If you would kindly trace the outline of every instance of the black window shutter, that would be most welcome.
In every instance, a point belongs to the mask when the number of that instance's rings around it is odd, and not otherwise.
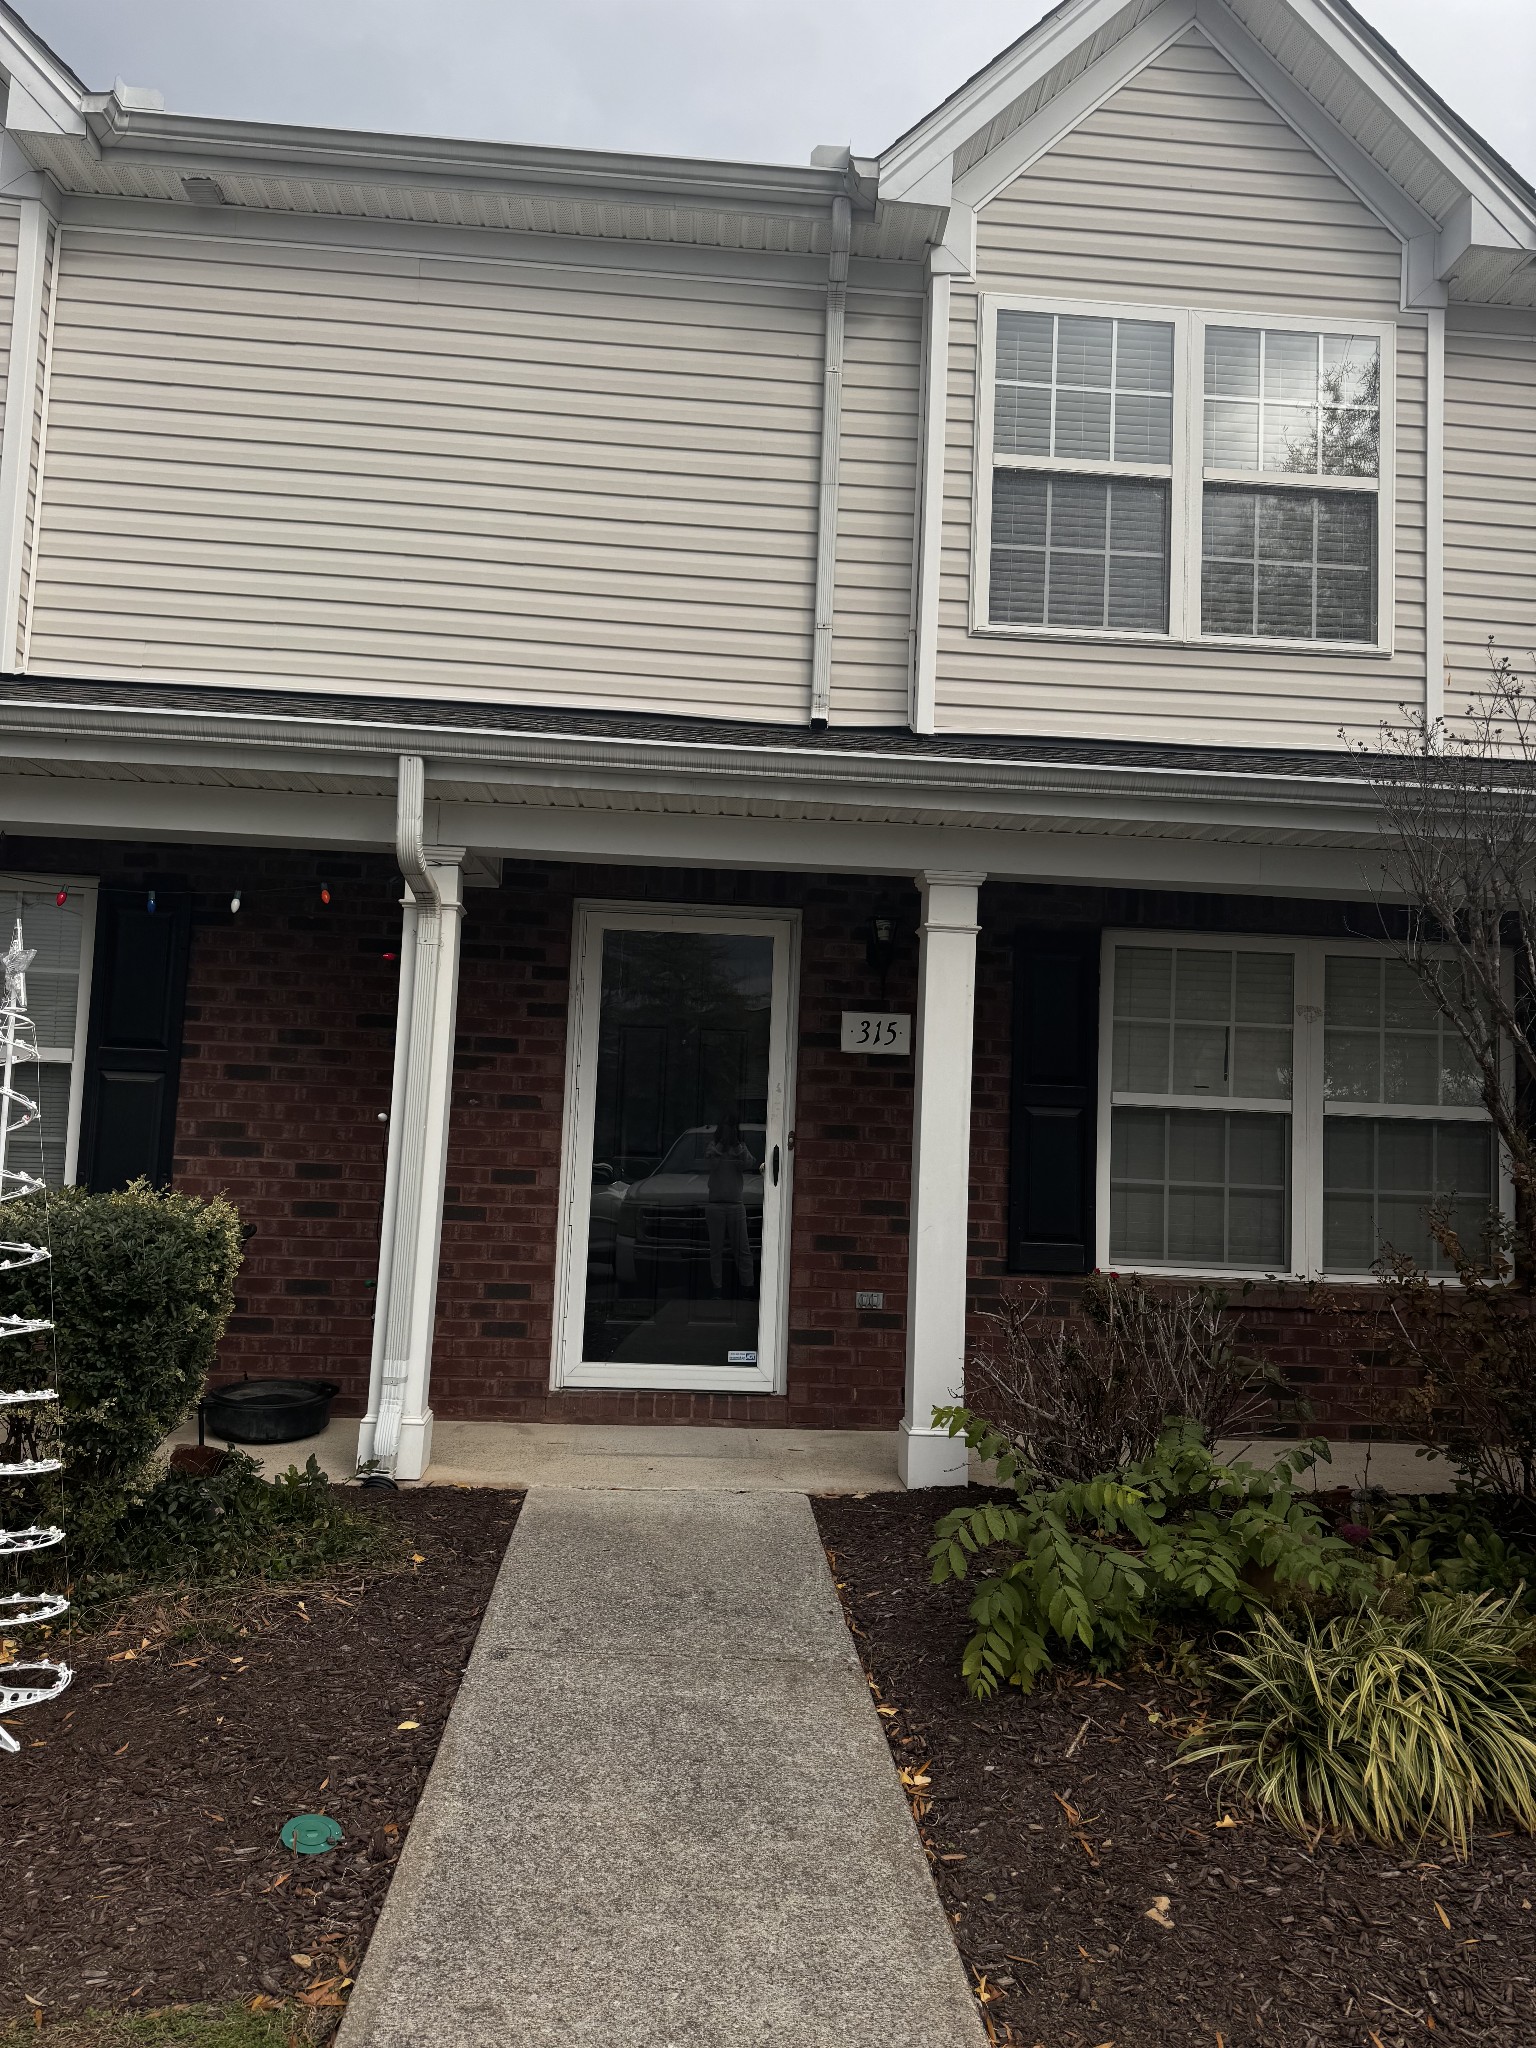
[[[1085,1273],[1093,1265],[1098,1025],[1099,933],[1030,932],[1020,935],[1016,951],[1011,1104],[1009,1270],[1026,1273]]]
[[[182,1036],[190,915],[188,898],[158,891],[155,911],[149,911],[147,892],[103,889],[99,897],[82,1117],[79,1180],[96,1192],[120,1188],[141,1176],[160,1186],[170,1181]]]

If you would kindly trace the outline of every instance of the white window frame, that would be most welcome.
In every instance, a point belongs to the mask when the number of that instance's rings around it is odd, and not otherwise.
[[[980,297],[980,363],[975,406],[971,631],[977,637],[1236,649],[1383,659],[1394,653],[1396,542],[1395,323],[1347,314],[1285,315],[1254,308],[1220,310],[987,292]],[[1003,624],[989,620],[993,476],[1000,467],[1046,474],[1169,481],[1169,630]],[[1255,490],[1363,491],[1377,497],[1377,637],[1371,642],[1205,634],[1200,630],[1204,487],[1207,481]],[[1084,461],[994,452],[997,317],[1003,311],[1165,322],[1173,326],[1173,461],[1166,465]],[[1345,331],[1376,338],[1380,363],[1379,474],[1368,478],[1204,469],[1204,362],[1206,329],[1210,326],[1309,333]]]
[[[0,889],[45,894],[67,890],[70,901],[79,901],[81,920],[81,947],[74,1041],[69,1049],[39,1046],[39,1064],[68,1064],[70,1068],[70,1090],[63,1184],[74,1185],[78,1175],[79,1149],[90,1016],[95,933],[99,884],[96,878],[0,871]],[[10,943],[12,932],[8,928],[0,936],[0,950]],[[17,1083],[25,1090],[24,1078]]]
[[[781,1394],[786,1390],[792,1214],[801,913],[794,909],[774,910],[582,899],[574,907],[561,1164],[560,1215],[550,1385],[554,1390],[586,1388]],[[751,1367],[628,1364],[584,1360],[582,1353],[604,937],[611,930],[711,932],[726,935],[762,935],[775,941],[765,1145],[781,1151],[777,1204],[765,1214],[760,1276],[765,1283],[772,1265],[774,1282],[760,1287],[759,1364]]]
[[[1390,944],[1364,940],[1116,928],[1103,933],[1100,967],[1099,1076],[1096,1146],[1095,1265],[1110,1268],[1111,1121],[1115,1107],[1147,1107],[1290,1116],[1290,1265],[1282,1271],[1226,1266],[1145,1266],[1147,1273],[1217,1281],[1330,1278],[1347,1285],[1378,1285],[1378,1275],[1354,1272],[1329,1273],[1323,1264],[1323,1160],[1325,1119],[1335,1116],[1492,1124],[1482,1105],[1416,1105],[1324,1100],[1324,961],[1328,957],[1394,958]],[[1289,954],[1293,960],[1293,1074],[1291,1099],[1156,1095],[1113,1088],[1114,954],[1119,946]],[[1507,1157],[1495,1134],[1499,1210],[1506,1220],[1514,1220],[1514,1191]],[[1506,956],[1505,972],[1512,985],[1512,957]],[[1508,1047],[1504,1054],[1506,1087],[1510,1080]]]

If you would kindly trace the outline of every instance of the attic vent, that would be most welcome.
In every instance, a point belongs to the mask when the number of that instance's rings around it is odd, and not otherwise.
[[[195,204],[226,204],[226,195],[217,180],[206,174],[183,175],[181,182],[187,198]]]

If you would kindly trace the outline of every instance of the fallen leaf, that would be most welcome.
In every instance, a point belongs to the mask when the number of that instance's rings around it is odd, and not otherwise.
[[[1437,1900],[1434,1904],[1436,1913],[1444,1928],[1449,1932],[1451,1925],[1450,1919],[1443,1908]]]
[[[407,1720],[397,1725],[399,1730],[406,1731],[419,1729],[420,1723],[414,1720]]]
[[[314,1959],[310,1955],[299,1953],[290,1954],[290,1961],[299,1967],[307,1970],[314,1967]]]
[[[1144,1916],[1166,1930],[1173,1930],[1174,1924],[1170,1911],[1171,1899],[1166,1895],[1157,1895],[1152,1906],[1146,1910]]]
[[[1241,1823],[1228,1815],[1224,1814],[1214,1826],[1220,1829],[1226,1829],[1237,1828]]]
[[[418,1564],[426,1561],[425,1555],[418,1553],[413,1553],[411,1561]]]

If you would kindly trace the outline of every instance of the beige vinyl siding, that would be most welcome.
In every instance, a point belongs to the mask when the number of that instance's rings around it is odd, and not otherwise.
[[[1334,323],[1401,318],[1397,345],[1395,640],[1394,658],[983,637],[969,633],[978,292],[956,285],[952,307],[937,704],[940,728],[1288,745],[1335,745],[1341,723],[1365,732],[1423,694],[1426,335],[1422,317],[1399,316],[1400,244],[1196,31],[1167,50],[979,212],[979,290],[1297,315]]]
[[[40,561],[31,644],[32,671],[237,677],[571,705],[803,719],[809,694],[824,310],[821,292],[70,229],[63,242],[57,289]]]
[[[8,378],[16,284],[16,269],[19,234],[19,216],[15,211],[0,209],[0,399],[2,399]]]
[[[1452,307],[1447,318],[1445,429],[1445,628],[1449,710],[1454,714],[1487,674],[1489,637],[1525,671],[1536,643],[1536,316],[1501,312],[1491,318],[1472,307]]]
[[[921,309],[918,301],[850,297],[845,336],[830,719],[833,724],[904,724],[908,715],[913,551],[918,440],[918,388],[921,346]]]
[[[43,254],[38,335],[33,368],[35,392],[33,409],[26,512],[23,526],[15,666],[19,670],[26,666],[27,628],[31,594],[47,412],[46,391],[52,295],[60,232],[56,225],[49,223]]]

